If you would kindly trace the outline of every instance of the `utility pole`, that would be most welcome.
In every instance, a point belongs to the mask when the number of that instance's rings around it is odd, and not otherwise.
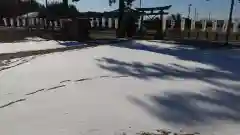
[[[209,20],[211,20],[211,12],[209,12],[208,19]]]
[[[195,7],[194,14],[194,20],[197,20],[197,9]]]
[[[192,4],[189,4],[188,7],[188,19],[190,19],[191,9]]]

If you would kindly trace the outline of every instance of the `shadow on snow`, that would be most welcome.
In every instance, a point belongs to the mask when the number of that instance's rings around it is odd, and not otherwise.
[[[163,120],[170,123],[185,125],[206,124],[210,124],[216,120],[225,120],[237,122],[240,122],[240,93],[239,91],[240,85],[217,81],[217,79],[228,80],[236,82],[240,82],[240,68],[239,57],[236,50],[226,50],[226,53],[221,51],[200,50],[195,48],[191,48],[187,46],[177,46],[170,48],[162,48],[159,46],[153,46],[133,42],[126,44],[113,45],[117,47],[122,47],[135,50],[153,52],[159,54],[170,55],[184,61],[190,61],[213,66],[213,69],[197,68],[186,67],[181,65],[175,64],[165,65],[160,62],[158,63],[145,64],[139,61],[127,62],[111,58],[105,58],[97,59],[98,65],[100,68],[123,75],[131,76],[136,78],[145,80],[158,79],[165,79],[172,80],[177,78],[198,80],[216,86],[216,89],[211,89],[206,92],[201,93],[187,92],[178,93],[172,92],[156,95],[150,95],[148,99],[156,105],[154,106],[150,105],[144,100],[133,97],[128,97],[129,101],[144,108],[151,114],[158,118],[159,120]]]

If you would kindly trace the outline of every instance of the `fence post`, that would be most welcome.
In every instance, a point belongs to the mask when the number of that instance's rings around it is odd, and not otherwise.
[[[182,19],[181,20],[181,27],[180,38],[182,38],[183,32],[184,34],[185,26],[185,18],[184,18]]]
[[[170,29],[174,29],[176,23],[175,20],[171,19],[170,20]]]
[[[222,28],[221,28],[223,33],[227,33],[228,22],[229,21],[225,20],[224,21]]]
[[[44,27],[46,30],[47,26],[47,21],[45,17],[44,19]]]
[[[99,27],[99,23],[100,25],[99,18],[96,18],[97,26],[98,29]]]
[[[202,30],[201,31],[205,33],[205,38],[207,39],[208,38],[208,34],[206,30],[207,25],[207,21],[205,20],[200,21],[202,22]]]
[[[54,24],[54,29],[57,29],[58,25],[58,23],[55,19]]]
[[[51,30],[55,29],[54,28],[54,23],[51,19],[49,22]]]
[[[166,30],[166,21],[167,21],[165,17],[163,17],[162,20],[162,29],[164,33]]]
[[[115,29],[118,29],[118,22],[119,22],[117,17],[116,19],[115,17]]]
[[[207,23],[206,20],[202,20],[202,31],[205,32],[206,31],[206,27]]]
[[[141,28],[141,19],[139,17],[138,22],[138,30],[142,29]]]
[[[196,26],[196,21],[192,19],[191,21],[191,25],[190,32],[194,32],[196,29],[195,30]],[[191,33],[190,36],[191,38]]]
[[[166,23],[167,19],[164,17],[162,17],[162,35],[164,39],[166,35],[166,29],[167,21]]]
[[[108,18],[108,28],[111,29],[112,27],[112,18]]]
[[[194,31],[195,30],[196,22],[195,20],[191,20],[191,31]]]
[[[59,19],[60,27],[61,31],[63,28],[63,20],[61,19]]]
[[[7,22],[6,18],[3,18],[4,26],[7,26]]]
[[[35,26],[35,18],[33,18],[31,19],[32,23],[32,26]]]
[[[39,18],[35,18],[36,25],[39,25]]]
[[[212,31],[216,31],[217,29],[217,20],[213,20],[212,23]]]
[[[20,22],[18,17],[17,19],[16,17],[17,27],[20,27]]]
[[[53,25],[51,20],[49,20],[49,25],[51,29],[52,26]]]
[[[40,18],[39,19],[40,28],[42,28],[43,24],[43,20],[44,19]]]
[[[24,18],[22,18],[22,26],[25,27],[26,27],[26,19]]]
[[[90,18],[90,25],[92,29],[94,27],[94,23],[93,18]]]
[[[216,33],[215,34],[215,39],[213,40],[218,40],[218,36],[217,25],[218,21],[217,20],[213,20],[212,23],[212,32]]]
[[[236,33],[238,32],[238,28],[239,22],[237,21],[236,20],[233,24],[233,32]]]
[[[181,19],[181,30],[184,31],[185,29],[185,19]]]
[[[12,18],[10,18],[10,26],[13,27],[14,27],[14,19]]]
[[[105,24],[106,20],[105,17],[102,17],[102,28],[105,28]]]
[[[228,21],[224,20],[224,23],[222,27],[222,32],[226,32],[227,31]]]
[[[236,40],[238,40],[238,27],[239,23],[236,19],[233,24],[233,33],[236,33]]]

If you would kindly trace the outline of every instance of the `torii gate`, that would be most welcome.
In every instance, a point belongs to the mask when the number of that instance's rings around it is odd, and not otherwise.
[[[161,17],[162,19],[163,15],[167,15],[168,13],[169,12],[165,12],[163,11],[168,10],[173,6],[171,5],[168,6],[160,7],[144,8],[136,8],[136,10],[138,10],[140,12],[142,16],[147,15],[150,19],[154,19],[154,17],[156,17],[158,15],[160,15],[160,19]],[[148,16],[153,15],[155,16],[153,17],[151,18]]]
[[[148,16],[150,20],[153,20],[156,16],[160,15],[160,19],[161,21],[159,25],[160,25],[159,30],[157,31],[161,32],[159,31],[163,32],[164,31],[163,26],[164,22],[165,24],[163,16],[168,14],[169,13],[164,11],[167,10],[168,10],[173,6],[171,5],[167,5],[169,6],[160,7],[144,8],[136,8],[138,12],[139,10],[141,17],[140,25],[140,29],[142,28],[143,16]],[[152,16],[154,17],[149,17]]]

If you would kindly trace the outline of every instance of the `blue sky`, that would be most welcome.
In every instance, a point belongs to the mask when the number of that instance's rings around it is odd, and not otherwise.
[[[154,7],[159,6],[172,5],[172,7],[170,11],[170,13],[180,13],[186,16],[187,16],[188,10],[188,4],[192,4],[191,18],[192,17],[194,16],[194,10],[196,7],[198,14],[199,12],[199,18],[208,18],[209,13],[210,13],[212,18],[223,18],[223,19],[227,18],[229,10],[230,5],[229,0],[211,0],[207,2],[206,0],[142,0],[142,6],[145,7]],[[79,11],[107,11],[114,9],[116,9],[118,5],[116,4],[111,7],[109,6],[108,1],[110,0],[79,0],[81,1],[75,4]],[[240,18],[240,2],[235,5],[234,15],[235,17]],[[135,4],[134,2],[134,7],[138,7],[139,5],[139,0],[136,0]],[[36,0],[42,3],[46,0]],[[58,0],[47,0],[50,1],[60,1]],[[236,0],[237,3],[238,0]]]

